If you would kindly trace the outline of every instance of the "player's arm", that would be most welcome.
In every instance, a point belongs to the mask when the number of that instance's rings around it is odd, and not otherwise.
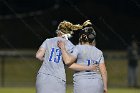
[[[76,57],[72,55],[67,52],[65,47],[65,43],[61,41],[59,41],[58,44],[58,46],[61,50],[63,59],[66,65],[71,69],[76,71],[80,71],[91,70],[95,70],[96,68],[94,65],[88,66],[77,64],[73,62],[75,62],[77,58]]]
[[[65,42],[61,41],[58,42],[58,47],[60,48],[62,53],[62,57],[66,65],[68,65],[74,63],[76,59],[77,58],[73,56],[67,52],[65,46]]]
[[[96,70],[96,66],[95,65],[91,65],[87,66],[78,64],[77,63],[73,63],[67,66],[69,67],[69,68],[76,71],[87,71],[85,70],[89,71],[93,71]]]
[[[68,65],[69,68],[76,71],[81,71],[92,70],[92,71],[96,69],[96,66],[94,65],[87,66],[75,63],[74,62],[76,61],[76,57],[75,57],[67,52],[65,48],[64,47],[62,48],[61,46],[62,57],[64,61],[65,64]]]
[[[107,72],[106,68],[105,63],[101,63],[100,65],[99,63],[99,66],[102,77],[104,85],[104,93],[107,93]]]
[[[40,60],[41,61],[45,60],[44,59],[44,57],[46,49],[45,49],[41,47],[40,47],[37,52],[36,54],[36,58]]]

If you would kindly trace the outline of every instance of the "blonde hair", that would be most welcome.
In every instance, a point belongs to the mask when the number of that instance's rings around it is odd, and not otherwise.
[[[65,34],[73,34],[73,30],[74,31],[81,29],[84,29],[82,28],[88,25],[92,25],[93,24],[89,21],[91,20],[89,20],[85,21],[82,25],[78,24],[74,25],[73,23],[66,21],[59,22],[61,23],[58,25],[57,31],[60,31]]]

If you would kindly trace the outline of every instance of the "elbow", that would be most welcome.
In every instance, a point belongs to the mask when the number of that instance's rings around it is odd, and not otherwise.
[[[67,65],[71,65],[74,61],[71,59],[67,59],[69,60],[65,60],[65,64]]]
[[[43,57],[39,55],[36,55],[36,57],[37,59],[42,61]]]
[[[40,57],[37,53],[35,57],[38,59],[40,58]]]
[[[72,56],[63,56],[64,63],[67,65],[70,65],[75,62],[76,58]]]
[[[68,65],[72,64],[72,62],[70,61],[65,61],[65,64]]]

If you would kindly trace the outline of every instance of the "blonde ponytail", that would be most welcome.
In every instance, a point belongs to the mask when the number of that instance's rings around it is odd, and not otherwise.
[[[82,28],[85,27],[89,25],[91,25],[93,24],[89,21],[91,20],[89,20],[85,21],[82,25],[78,24],[76,24],[74,25],[73,23],[66,21],[59,22],[61,23],[58,25],[57,31],[58,30],[64,33],[65,34],[73,34],[73,31],[76,31],[80,29],[84,29]]]
[[[87,25],[91,25],[93,24],[89,21],[91,20],[89,20],[85,21],[82,25],[84,27],[89,26]]]

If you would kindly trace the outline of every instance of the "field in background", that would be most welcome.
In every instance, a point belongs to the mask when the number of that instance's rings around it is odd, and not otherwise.
[[[111,87],[127,87],[127,68],[128,64],[127,63],[126,52],[124,51],[106,51],[104,52],[106,67],[107,65],[108,79],[108,86]],[[68,81],[67,82],[71,84],[72,82],[72,78],[71,78],[73,71],[69,70],[66,70],[67,73],[68,71],[67,78]],[[140,62],[139,60],[138,73],[138,84],[140,84]]]
[[[39,69],[40,65],[41,67],[41,62],[38,61],[34,56],[35,56],[35,52],[32,52],[32,57],[26,57],[21,54],[19,55],[21,56],[14,56],[16,57],[8,56],[10,57],[5,57],[4,68],[3,75],[1,70],[2,66],[1,64],[2,60],[0,57],[0,87],[2,87],[2,82],[3,84],[3,86],[8,87],[28,87],[34,87],[35,85],[36,74]],[[119,51],[116,52],[112,51],[105,51],[104,54],[107,68],[108,74],[108,83],[109,87],[113,88],[116,87],[121,87],[126,88],[127,86],[127,61],[125,52]],[[68,84],[72,84],[72,77],[73,71],[66,69],[67,77],[67,82]],[[140,74],[138,74],[138,82],[140,85]],[[138,68],[140,72],[140,64]],[[2,80],[2,77],[4,77],[4,80]],[[1,93],[3,93],[4,92],[0,92]],[[25,50],[24,52],[26,52]],[[139,71],[138,73],[140,73]]]
[[[0,88],[0,93],[35,93],[35,88],[30,88],[32,87],[27,88],[26,86],[26,88],[20,87],[21,88],[17,87],[11,88],[12,87],[8,88]],[[140,93],[140,89],[135,89],[121,88],[109,88],[108,91],[108,93]],[[71,87],[70,86],[67,88],[67,92],[65,93],[72,93],[72,91],[73,91]]]

